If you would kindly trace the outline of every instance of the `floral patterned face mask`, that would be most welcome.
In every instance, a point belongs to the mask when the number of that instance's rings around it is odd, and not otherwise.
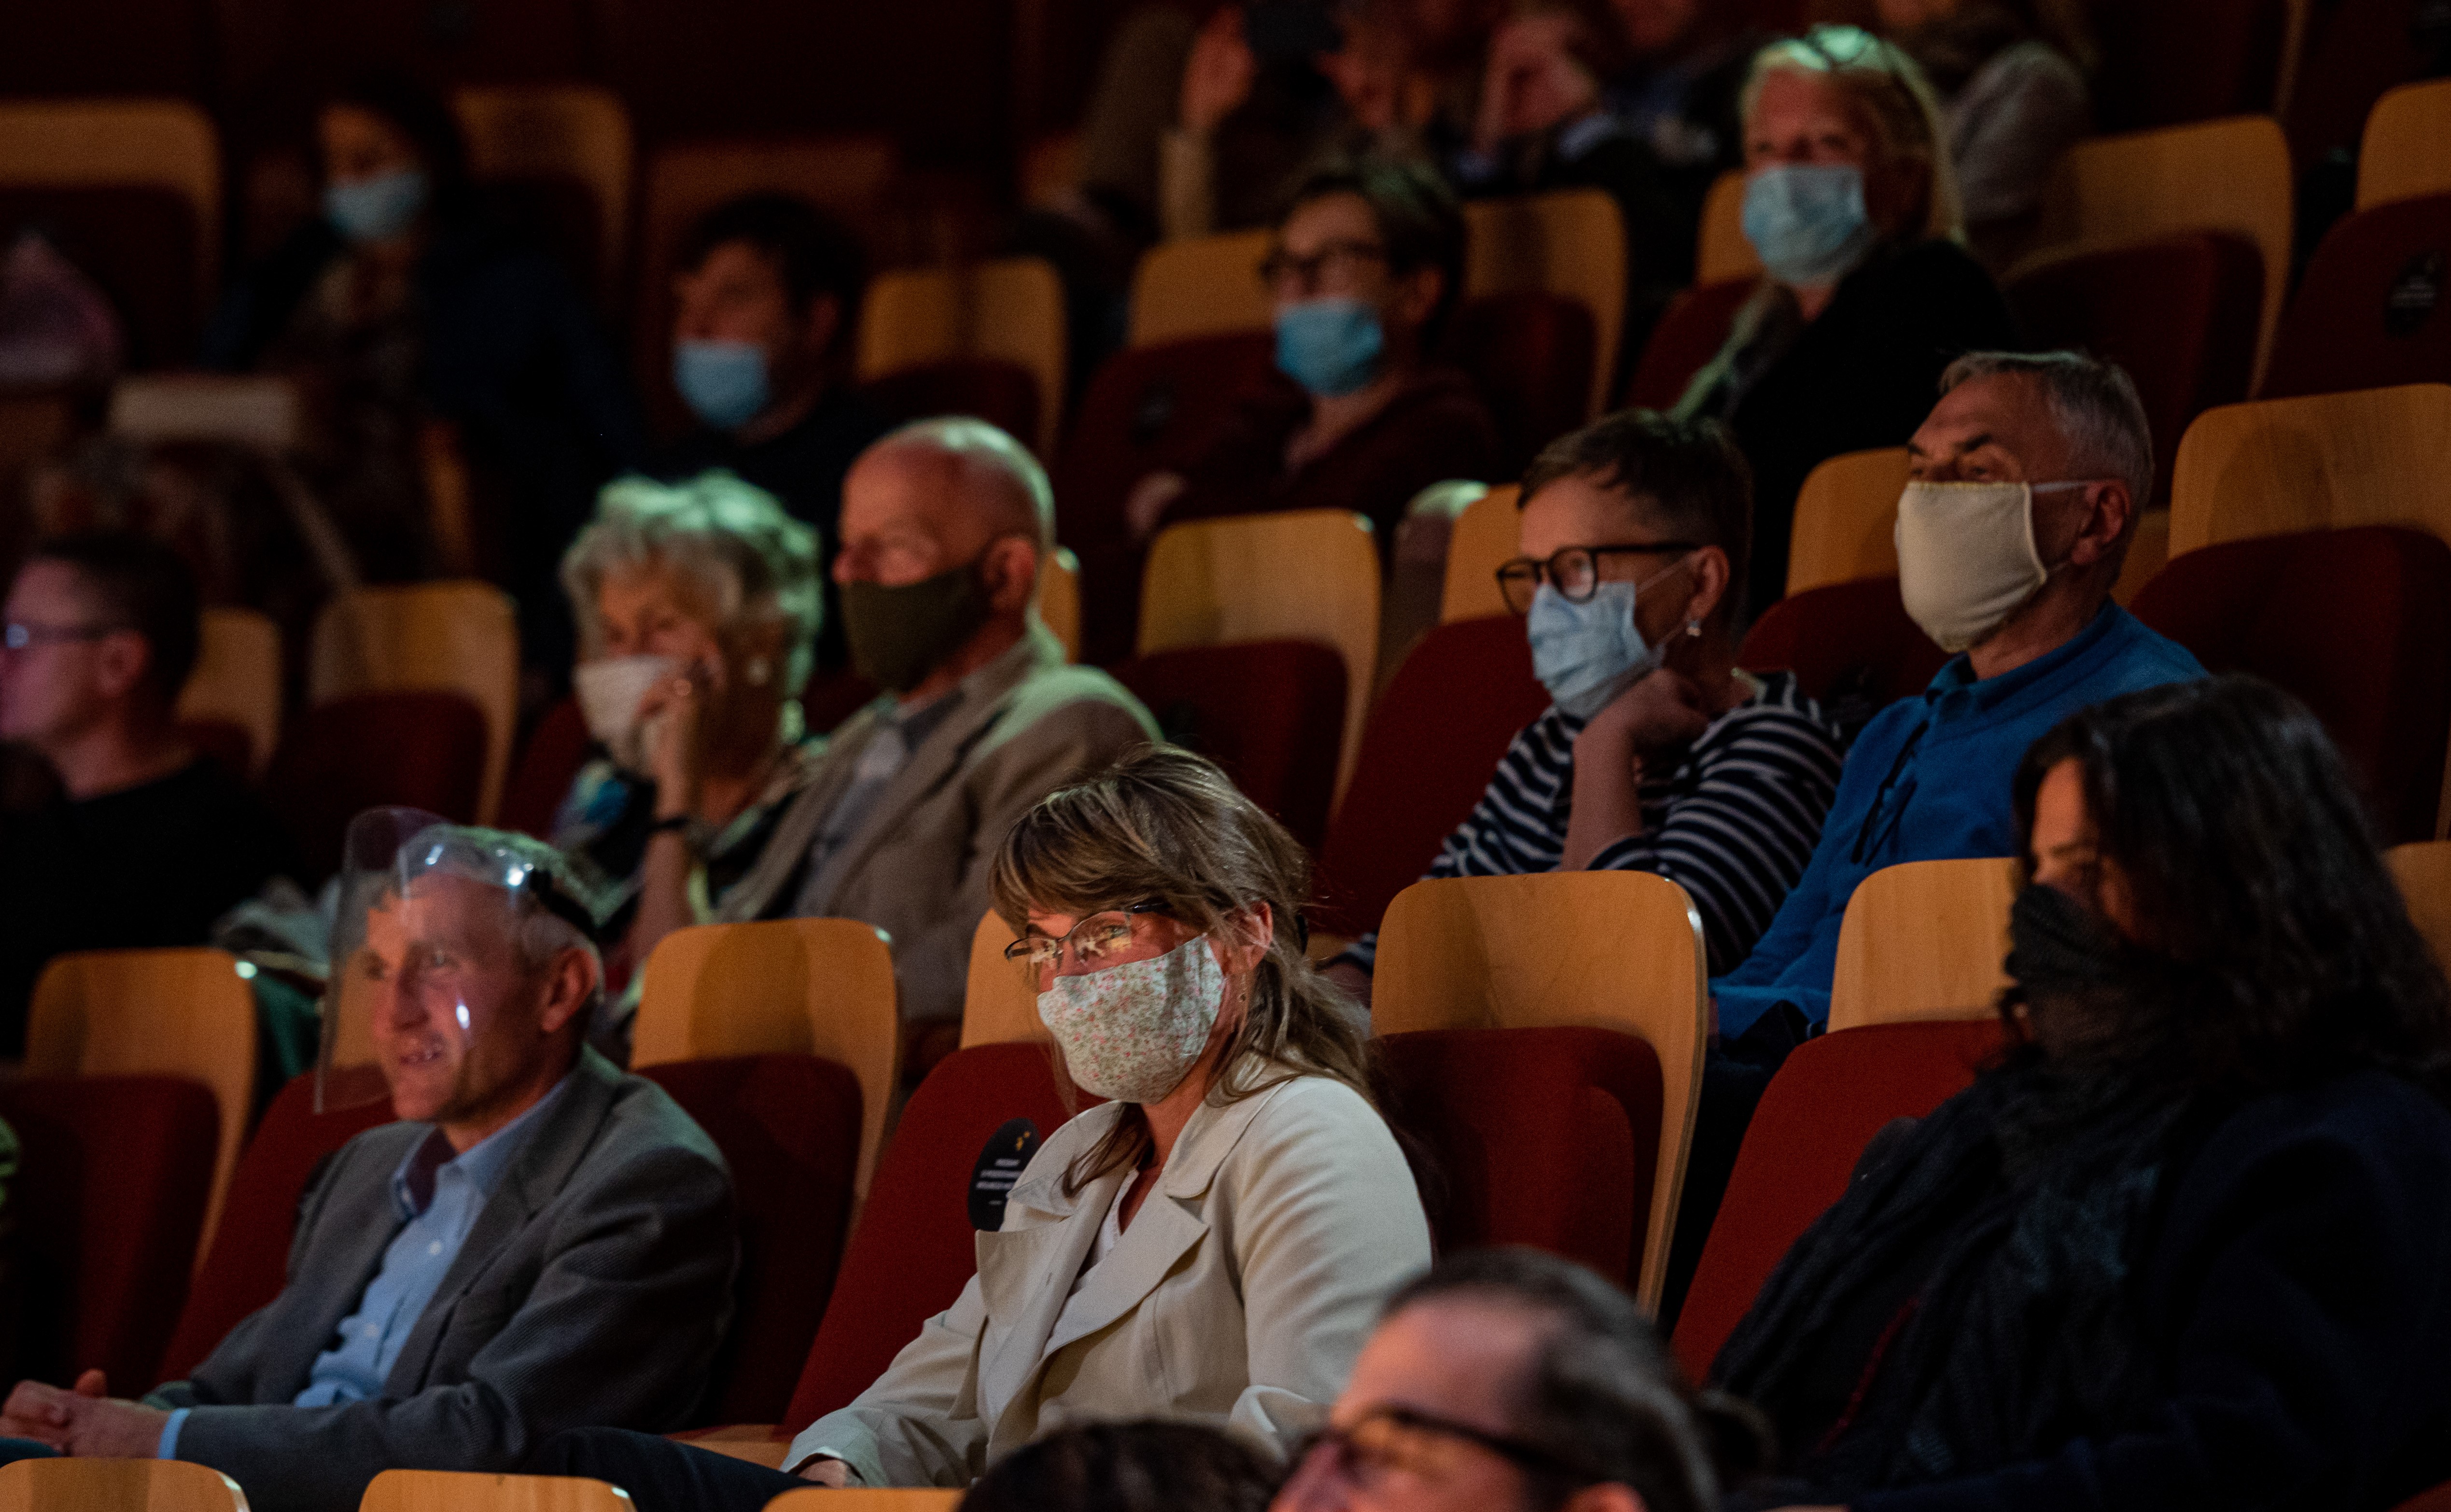
[[[1159,1101],[1178,1087],[1206,1048],[1224,1003],[1227,980],[1209,940],[1203,934],[1167,953],[1085,974],[1054,977],[1050,989],[1038,994],[1039,1013],[1060,1046],[1070,1079],[1087,1091],[1117,1101],[1145,1104]]]

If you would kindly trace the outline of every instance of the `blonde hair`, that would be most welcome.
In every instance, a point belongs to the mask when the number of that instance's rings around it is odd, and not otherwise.
[[[1252,976],[1245,1017],[1224,1051],[1208,1100],[1221,1105],[1257,1094],[1299,1075],[1324,1075],[1370,1099],[1368,1046],[1343,993],[1309,965],[1301,910],[1311,886],[1308,855],[1284,829],[1237,790],[1217,765],[1176,747],[1144,747],[1104,772],[1053,793],[1029,811],[1007,836],[991,868],[990,890],[995,912],[1020,934],[1032,910],[1079,915],[1142,903],[1204,933],[1232,928],[1232,919],[1259,902],[1270,906],[1273,932]],[[1065,1179],[1074,1192],[1108,1170],[1137,1166],[1151,1145],[1146,1119],[1131,1115],[1076,1162]]]
[[[1925,169],[1923,238],[1964,241],[1963,206],[1948,145],[1948,129],[1936,94],[1920,66],[1900,48],[1854,26],[1815,26],[1802,37],[1782,39],[1765,46],[1754,56],[1741,95],[1741,116],[1750,123],[1765,79],[1774,72],[1790,71],[1819,76],[1843,92],[1855,108],[1886,159],[1922,164]]]

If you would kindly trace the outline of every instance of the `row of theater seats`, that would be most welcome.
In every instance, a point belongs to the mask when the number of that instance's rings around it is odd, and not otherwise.
[[[249,1512],[243,1488],[225,1475],[200,1464],[172,1461],[60,1459],[23,1461],[0,1466],[0,1512]],[[359,1512],[632,1512],[635,1504],[624,1491],[604,1483],[590,1480],[394,1469],[377,1476],[359,1503]],[[953,1512],[963,1494],[955,1491],[814,1487],[786,1493],[767,1502],[768,1512]]]

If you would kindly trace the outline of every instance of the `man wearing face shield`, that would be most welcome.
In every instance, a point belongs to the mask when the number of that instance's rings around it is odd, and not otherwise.
[[[0,1415],[0,1431],[79,1456],[178,1458],[209,1465],[239,1480],[258,1512],[346,1512],[385,1467],[506,1471],[546,1436],[570,1426],[617,1424],[657,1432],[677,1426],[698,1398],[729,1315],[736,1253],[730,1178],[713,1143],[658,1087],[620,1072],[582,1042],[601,985],[591,907],[553,850],[524,836],[445,824],[411,811],[374,810],[352,826],[318,1090],[341,1101],[350,1063],[372,1059],[399,1120],[358,1136],[325,1163],[301,1202],[285,1289],[235,1328],[187,1380],[162,1385],[140,1402],[110,1399],[98,1370],[69,1390],[21,1383]]]
[[[834,564],[853,669],[886,692],[838,728],[753,870],[733,886],[715,912],[720,921],[818,915],[858,918],[889,933],[906,1027],[914,1036],[959,1022],[971,936],[989,903],[989,871],[997,844],[1025,811],[1064,783],[1159,737],[1154,721],[1129,693],[1104,673],[1067,664],[1063,647],[1035,611],[1038,568],[1052,546],[1052,497],[1043,469],[1014,439],[983,420],[947,418],[917,422],[885,437],[855,462],[845,485],[841,544]]]
[[[1755,1103],[1787,1051],[1827,1024],[1842,914],[1856,886],[1877,870],[1908,861],[2011,855],[2018,840],[2010,780],[2027,747],[2072,712],[2120,694],[2206,676],[2196,658],[2109,601],[2154,475],[2148,425],[2131,381],[2116,366],[2069,353],[1971,353],[1946,370],[1942,397],[1911,442],[1912,472],[1896,522],[1901,591],[1909,615],[1952,657],[1921,697],[1893,703],[1867,725],[1849,755],[1814,858],[1747,960],[1712,983],[1718,1040],[1710,1066],[1669,1284],[1672,1306],[1689,1278]]]

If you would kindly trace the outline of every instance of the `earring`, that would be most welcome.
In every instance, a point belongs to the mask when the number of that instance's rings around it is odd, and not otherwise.
[[[772,670],[768,659],[763,657],[757,657],[750,659],[744,668],[744,679],[753,686],[763,686],[770,678]]]
[[[1683,634],[1689,638],[1699,638],[1703,633],[1701,622],[1697,619],[1693,619],[1688,622]]]

